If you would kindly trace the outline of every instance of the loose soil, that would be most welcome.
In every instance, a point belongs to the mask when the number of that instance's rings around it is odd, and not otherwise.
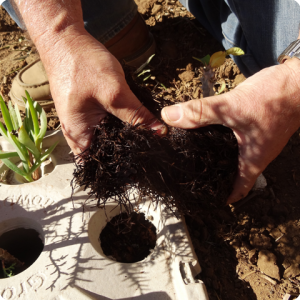
[[[222,300],[259,299],[282,299],[285,294],[298,295],[300,286],[300,203],[299,199],[300,185],[300,134],[296,131],[282,152],[267,168],[264,173],[268,183],[265,192],[254,196],[247,202],[241,201],[233,206],[217,206],[202,210],[196,218],[187,217],[186,221],[202,270],[199,278],[203,280],[207,287],[210,299]],[[145,81],[150,90],[156,90],[158,97],[174,103],[202,97],[201,84],[199,77],[200,63],[194,60],[192,56],[201,57],[223,49],[181,5],[178,1],[158,0],[136,0],[149,28],[156,39],[158,50],[151,66],[151,78]],[[7,101],[11,82],[17,71],[36,57],[35,50],[24,37],[23,33],[17,28],[4,11],[0,8],[0,90]],[[227,60],[217,71],[216,92],[220,87],[222,82],[226,82],[226,93],[245,79],[231,59]],[[54,109],[49,115],[48,129],[55,129],[60,125]],[[27,56],[25,60],[21,56]]]
[[[9,253],[7,254],[14,257],[10,262],[5,259],[7,255],[0,256],[0,280],[6,277],[3,271],[2,267],[8,268],[14,265],[12,271],[13,276],[18,274],[22,272],[31,266],[37,259],[40,255],[44,247],[43,243],[40,237],[38,232],[33,229],[17,228],[4,233],[0,237],[0,249],[3,249]],[[0,253],[4,253],[1,250]]]
[[[156,244],[156,228],[151,222],[145,219],[145,214],[133,212],[132,214],[123,213],[114,217],[110,220],[102,231],[99,238],[103,253],[114,260],[125,263],[132,263],[140,261],[147,257],[154,248]]]

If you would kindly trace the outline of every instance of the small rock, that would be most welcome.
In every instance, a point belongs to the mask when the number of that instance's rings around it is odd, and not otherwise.
[[[271,239],[265,235],[261,233],[251,233],[249,237],[250,243],[253,247],[260,249],[270,249],[272,246]]]
[[[257,252],[257,250],[255,249],[253,249],[249,251],[248,254],[249,260],[252,264],[256,264],[257,262],[258,257]]]
[[[185,82],[192,81],[194,77],[194,75],[195,73],[191,71],[186,71],[178,75],[181,80]]]
[[[197,87],[193,93],[192,95],[193,99],[198,99],[200,97],[200,93],[201,91],[200,87]]]
[[[187,63],[186,70],[187,71],[192,71],[193,69],[193,67],[191,63],[189,63],[188,65]]]
[[[156,4],[154,4],[154,5],[151,12],[152,15],[156,15],[161,9],[162,5]]]
[[[299,264],[300,264],[300,254],[297,254],[295,257],[295,261]]]
[[[292,278],[298,276],[300,273],[300,269],[299,264],[295,263],[297,264],[292,264],[291,266],[286,269],[283,275],[284,278],[289,279],[287,278]]]
[[[291,265],[291,263],[289,259],[287,258],[285,258],[282,264],[285,269],[289,268]]]
[[[280,280],[279,269],[276,262],[276,258],[275,254],[267,250],[262,250],[259,252],[257,265],[261,272],[275,279]]]
[[[234,80],[234,84],[237,86],[238,85],[247,79],[246,78],[243,74],[242,74],[240,74],[236,76]]]
[[[270,233],[271,230],[275,228],[275,222],[273,218],[272,220],[272,218],[268,216],[264,216],[262,219],[262,220],[266,226],[266,231],[267,229]]]

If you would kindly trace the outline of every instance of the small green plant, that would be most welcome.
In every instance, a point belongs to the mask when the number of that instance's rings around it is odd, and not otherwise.
[[[214,92],[213,87],[215,83],[214,79],[215,77],[214,69],[219,67],[225,62],[226,56],[231,55],[237,56],[244,55],[244,51],[240,48],[236,47],[233,47],[225,51],[219,51],[215,53],[211,56],[207,55],[201,59],[194,57],[193,58],[203,63],[205,67],[204,66],[204,70],[203,75],[201,79],[202,83],[203,96],[206,97],[215,95],[214,94]],[[225,88],[225,83],[223,83],[221,87],[221,89],[218,94],[220,94]]]
[[[138,68],[137,69],[134,73],[134,74],[138,74],[137,77],[140,77],[147,73],[149,73],[152,71],[149,69],[145,69],[151,61],[152,59],[155,55],[156,54],[154,54],[150,56],[145,63],[144,63]],[[143,81],[145,81],[151,77],[151,74],[147,74],[147,76],[143,78]]]
[[[16,263],[11,264],[9,267],[5,268],[3,261],[2,263],[2,269],[5,277],[9,278],[10,277],[14,276],[15,274],[13,273],[15,268]]]
[[[136,76],[136,77],[140,78],[144,81],[147,81],[149,78],[156,81],[157,85],[155,86],[159,85],[165,89],[165,90],[167,89],[164,84],[163,84],[157,80],[154,76],[152,77],[151,71],[150,67],[149,69],[144,69],[148,66],[152,59],[155,55],[156,54],[154,54],[150,56],[145,63],[143,63],[139,68],[138,67],[134,73]],[[142,76],[146,74],[147,74],[143,79]]]
[[[0,158],[6,166],[16,173],[24,177],[29,183],[40,178],[40,165],[46,160],[57,145],[57,142],[44,152],[42,148],[42,142],[47,129],[47,119],[46,114],[42,107],[37,102],[33,101],[28,92],[26,90],[26,97],[22,97],[26,104],[25,109],[25,117],[22,121],[19,109],[17,105],[15,105],[14,109],[10,101],[7,107],[2,97],[0,95],[0,107],[6,127],[0,122],[0,134],[15,148],[15,152],[5,152],[0,150]],[[22,168],[19,168],[11,159],[18,156],[22,163]]]

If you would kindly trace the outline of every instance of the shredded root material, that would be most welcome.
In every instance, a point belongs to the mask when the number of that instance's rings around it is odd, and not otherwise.
[[[97,206],[103,206],[109,198],[114,198],[119,204],[123,204],[128,213],[132,211],[130,200],[131,189],[135,188],[138,192],[139,197],[149,196],[154,201],[163,203],[173,212],[176,207],[181,214],[195,214],[203,205],[218,204],[224,204],[232,188],[233,181],[237,168],[238,149],[236,140],[231,130],[222,126],[215,125],[193,130],[185,130],[177,128],[170,128],[167,136],[163,137],[156,135],[154,131],[122,122],[115,117],[110,115],[95,128],[92,142],[88,150],[80,155],[77,161],[72,183],[73,187],[82,186],[89,191],[89,195],[97,200]]]

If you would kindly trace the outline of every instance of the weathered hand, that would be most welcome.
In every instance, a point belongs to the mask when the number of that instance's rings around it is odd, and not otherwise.
[[[163,109],[162,116],[165,122],[170,125],[183,128],[195,128],[213,124],[221,124],[232,129],[237,139],[239,147],[239,169],[234,185],[233,191],[228,199],[228,203],[233,203],[246,196],[254,184],[258,176],[275,157],[279,154],[290,138],[300,125],[300,60],[292,59],[279,66],[274,66],[263,70],[249,78],[229,93],[179,104]]]
[[[122,68],[118,61],[110,54],[104,46],[95,39],[84,29],[83,14],[80,0],[49,0],[45,1],[35,0],[26,1],[20,0],[14,1],[21,14],[29,33],[39,52],[49,78],[50,88],[66,139],[75,155],[88,147],[93,131],[93,127],[109,112],[124,121],[151,125],[151,128],[159,130],[162,126],[131,92],[126,82]]]
[[[162,126],[134,95],[129,88],[125,79],[122,67],[115,57],[108,52],[105,47],[86,33],[75,38],[68,37],[69,42],[64,39],[63,44],[55,47],[55,52],[51,50],[51,55],[48,53],[42,57],[49,79],[51,91],[60,120],[62,125],[62,129],[68,143],[75,154],[79,153],[89,145],[94,126],[109,113],[114,115],[124,121],[151,125],[151,129],[160,129]]]

